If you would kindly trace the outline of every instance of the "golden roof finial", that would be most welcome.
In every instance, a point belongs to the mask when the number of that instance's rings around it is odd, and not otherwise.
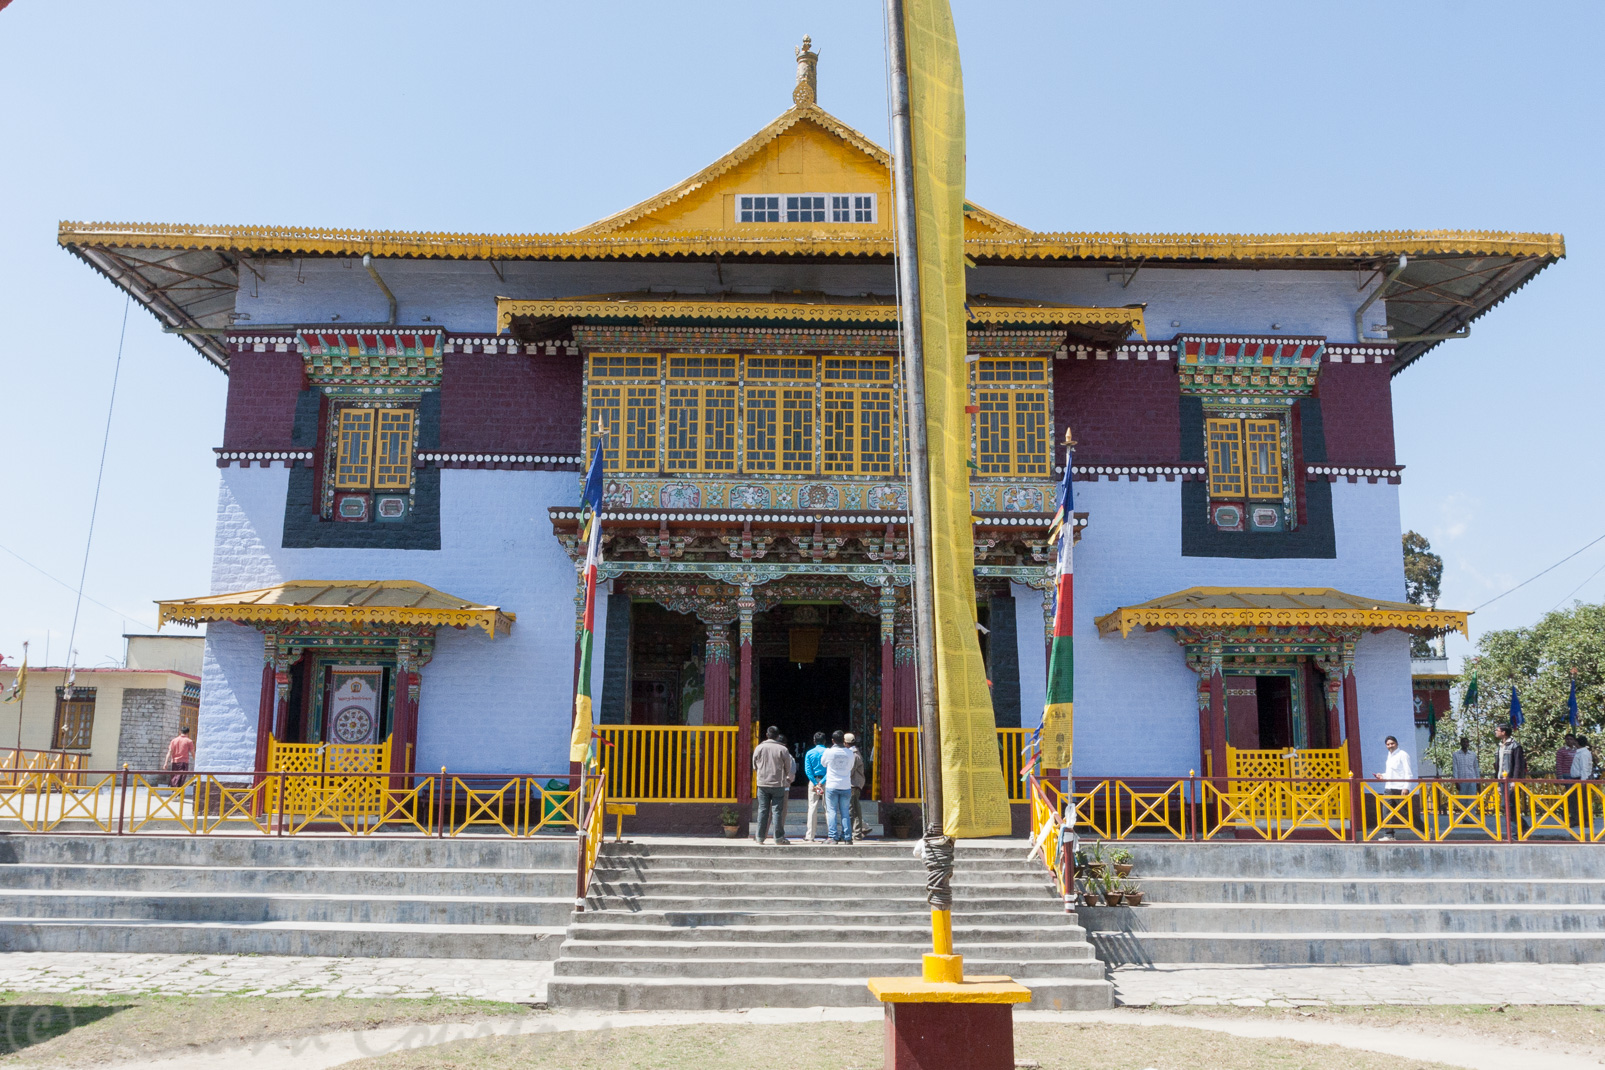
[[[796,106],[816,104],[817,92],[817,64],[819,55],[811,50],[811,37],[805,34],[801,47],[795,50],[797,64],[796,83],[793,93],[793,99]]]

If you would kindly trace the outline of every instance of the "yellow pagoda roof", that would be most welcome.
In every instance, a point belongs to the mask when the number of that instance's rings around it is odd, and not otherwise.
[[[272,622],[326,622],[357,624],[430,625],[483,629],[491,638],[508,633],[517,616],[496,606],[485,605],[458,598],[421,583],[404,580],[358,581],[318,581],[298,580],[259,589],[193,598],[159,601],[159,625],[171,622],[193,625],[214,620],[254,624]]]
[[[1267,626],[1280,627],[1333,627],[1402,630],[1425,635],[1455,630],[1468,635],[1468,612],[1432,609],[1412,604],[1366,598],[1330,588],[1255,588],[1193,587],[1137,605],[1121,607],[1094,620],[1101,634],[1119,632],[1123,638],[1135,628],[1155,629],[1181,627],[1205,629]]]

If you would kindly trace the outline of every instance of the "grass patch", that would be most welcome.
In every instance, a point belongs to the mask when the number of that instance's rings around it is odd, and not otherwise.
[[[1153,1006],[1151,1011],[1189,1016],[1299,1022],[1313,1021],[1461,1037],[1469,1034],[1534,1049],[1593,1056],[1605,1049],[1605,1007],[1540,1005],[1479,1004],[1473,1005],[1384,1005],[1306,1006],[1290,1008],[1188,1005],[1175,1007]]]
[[[217,997],[142,995],[0,993],[0,1065],[88,1064],[120,1062],[215,1045],[236,1046],[286,1037],[405,1024],[419,1024],[532,1014],[521,1004],[440,998],[400,999]]]
[[[345,1064],[351,1070],[671,1070],[746,1070],[773,1065],[791,1070],[876,1070],[883,1065],[883,1024],[875,1022],[796,1025],[744,1025],[623,1028],[599,1032],[533,1035],[479,1039],[389,1054]],[[1229,1067],[1233,1070],[1442,1070],[1443,1065],[1344,1049],[1277,1040],[1251,1040],[1184,1028],[1092,1024],[1022,1023],[1016,1025],[1016,1061],[1036,1063],[1043,1070],[1196,1070],[1200,1067]]]

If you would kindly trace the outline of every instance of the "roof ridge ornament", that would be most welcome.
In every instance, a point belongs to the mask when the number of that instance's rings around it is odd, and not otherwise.
[[[805,34],[801,47],[795,50],[796,64],[796,83],[792,96],[796,106],[814,105],[817,101],[817,66],[819,54],[811,51],[811,37]]]

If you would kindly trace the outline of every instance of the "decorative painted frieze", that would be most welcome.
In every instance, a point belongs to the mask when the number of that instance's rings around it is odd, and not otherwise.
[[[421,328],[384,329],[362,328],[358,329],[303,330],[296,333],[297,347],[305,363],[309,382],[319,387],[404,387],[416,390],[438,388],[441,377],[441,359],[445,344],[445,333],[437,329]]]

